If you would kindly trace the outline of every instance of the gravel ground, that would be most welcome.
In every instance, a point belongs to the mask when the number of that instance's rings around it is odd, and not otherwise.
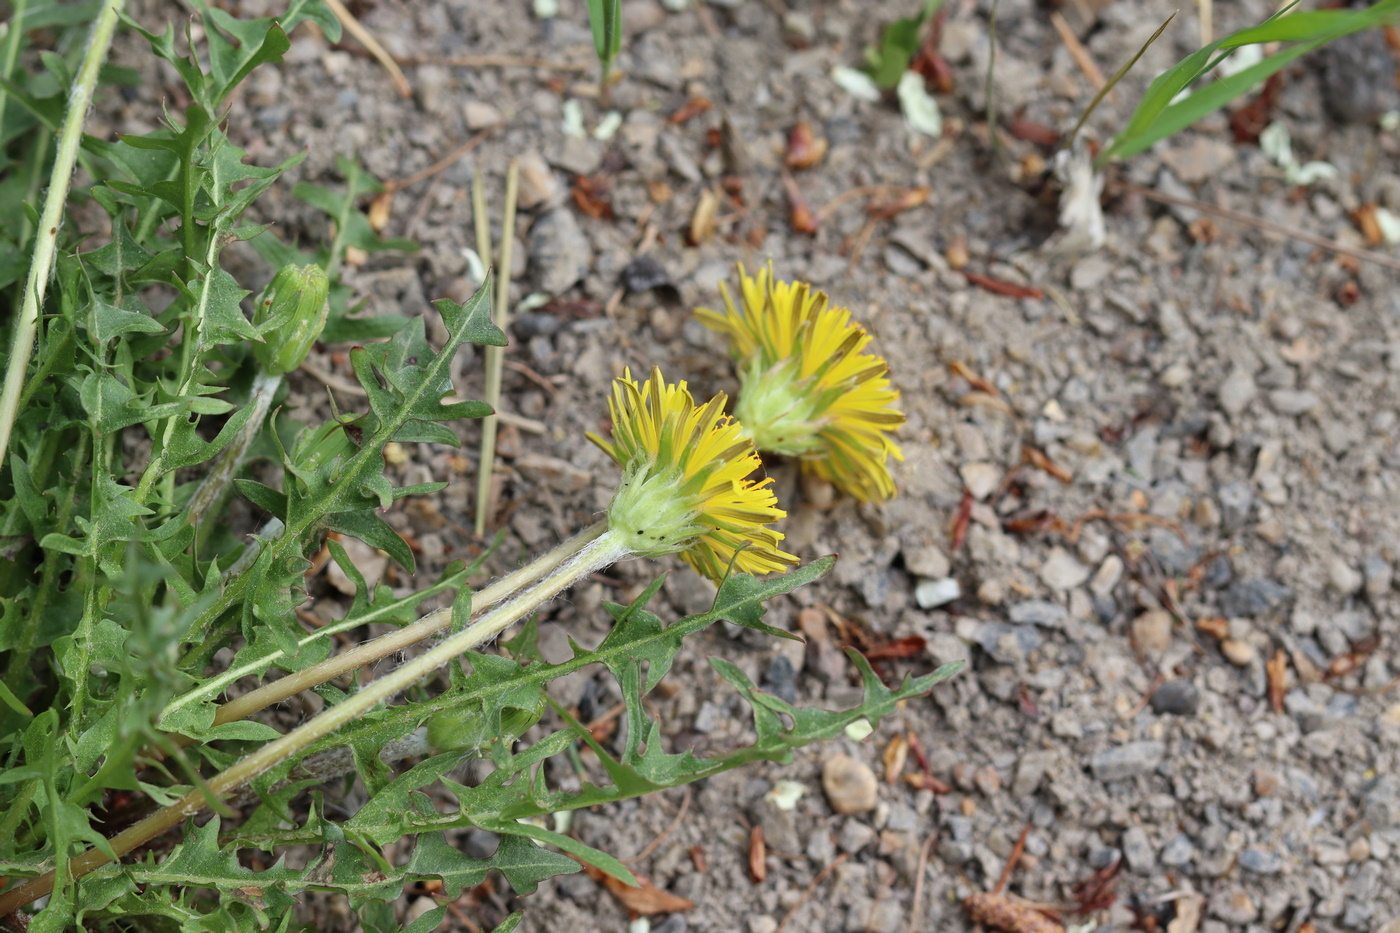
[[[690,318],[740,261],[823,287],[874,332],[908,412],[896,502],[862,508],[775,465],[790,549],[806,558],[840,552],[833,576],[773,606],[770,622],[814,634],[806,647],[714,629],[695,641],[654,700],[675,744],[721,750],[749,733],[748,719],[705,660],[723,654],[772,691],[833,709],[857,700],[834,617],[880,641],[918,636],[925,646],[891,673],[962,659],[967,670],[857,743],[846,740],[670,793],[575,816],[582,840],[635,861],[656,885],[695,902],[693,910],[651,918],[651,932],[728,931],[787,932],[909,930],[919,889],[922,930],[969,930],[962,898],[993,887],[1023,826],[1030,830],[1008,891],[1035,902],[1073,907],[1076,883],[1120,869],[1097,909],[1064,920],[1079,929],[1400,931],[1400,693],[1395,686],[1400,534],[1400,296],[1395,270],[1110,188],[1106,247],[1078,257],[1041,248],[1053,230],[1053,203],[1034,181],[1046,151],[1007,132],[996,150],[983,120],[990,3],[950,0],[941,43],[957,87],[939,98],[947,124],[942,141],[912,136],[893,107],[854,100],[828,77],[914,2],[695,2],[672,14],[654,0],[627,0],[621,82],[600,106],[591,71],[422,64],[406,68],[415,96],[402,101],[372,60],[298,32],[285,67],[257,71],[233,110],[233,135],[263,164],[307,148],[296,178],[334,184],[334,156],[355,151],[377,178],[401,178],[430,165],[483,127],[496,129],[470,156],[396,196],[386,234],[417,239],[417,254],[376,254],[348,276],[371,310],[429,313],[428,299],[469,293],[470,173],[485,170],[497,205],[508,158],[525,164],[515,291],[560,296],[515,323],[503,408],[521,418],[502,431],[497,520],[510,532],[496,570],[584,526],[608,501],[616,471],[581,435],[600,426],[609,379],[655,363],[705,391],[734,388],[719,340]],[[1256,146],[1236,143],[1220,115],[1121,165],[1119,179],[1360,247],[1350,211],[1372,202],[1400,211],[1400,136],[1377,129],[1375,113],[1396,107],[1393,56],[1361,56],[1364,45],[1288,73],[1274,117],[1289,128],[1299,160],[1330,160],[1338,175],[1298,190]],[[591,47],[582,0],[561,0],[558,17],[540,22],[521,4],[379,2],[357,10],[390,51],[423,59],[499,53],[589,64]],[[1094,93],[1039,5],[1001,0],[994,89],[998,113],[1065,132]],[[445,493],[390,517],[421,543],[426,575],[469,546],[476,428],[465,425],[463,451],[413,450],[401,478],[458,478]],[[864,196],[839,203],[812,236],[794,231],[781,173],[788,132],[802,119],[830,144],[824,159],[793,178],[814,211],[859,185],[928,186],[927,204],[868,224]],[[1092,59],[1111,74],[1176,7],[1165,0],[1115,0],[1068,6]],[[527,901],[529,930],[623,930],[628,915],[596,882],[577,874],[547,884]],[[637,591],[655,567],[625,564],[545,612],[545,652],[603,637],[601,602]],[[1089,123],[1102,140],[1118,127],[1152,76],[1194,48],[1200,26],[1188,7]],[[938,791],[885,780],[882,754],[902,734],[918,739]],[[284,236],[324,236],[324,225],[284,184],[264,208]],[[659,262],[678,291],[616,296],[620,272],[641,253]],[[562,699],[595,715],[615,703],[615,687],[602,675],[561,685]],[[661,593],[677,615],[706,605],[713,588],[679,569]],[[568,194],[576,176],[593,177],[614,217],[595,218]],[[1217,5],[1217,34],[1267,16],[1269,3]],[[692,243],[686,232],[708,191],[720,195],[715,234]],[[577,106],[589,135],[615,112],[623,121],[610,140],[565,135],[565,109]],[[962,275],[965,269],[1039,290],[1025,299],[993,292]],[[750,827],[767,839],[767,879],[749,879]],[[792,811],[766,796],[780,780],[806,789]],[[150,102],[134,101],[112,129],[139,128]],[[681,123],[670,116],[698,96],[715,107]],[[1023,460],[1029,445],[1064,472],[1064,481]],[[478,358],[462,354],[462,386],[479,388]],[[179,13],[151,3],[136,14],[149,26]],[[309,376],[296,386],[308,406],[325,396]],[[961,505],[968,524],[959,548],[949,534]],[[321,365],[349,373],[331,352]]]

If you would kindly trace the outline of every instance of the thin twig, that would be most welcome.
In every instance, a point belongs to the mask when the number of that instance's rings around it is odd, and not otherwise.
[[[1202,48],[1209,46],[1213,39],[1213,0],[1199,0],[1200,43]]]
[[[677,813],[670,823],[640,852],[635,856],[619,860],[626,864],[635,863],[641,861],[653,853],[665,839],[669,837],[680,824],[686,815],[691,801],[691,792],[689,787],[685,787],[682,801]]]
[[[403,72],[396,61],[378,41],[349,11],[340,0],[325,0],[326,4],[347,31],[373,56],[389,75],[400,97],[407,98],[412,95],[412,89]]]
[[[493,126],[481,130],[436,163],[401,180],[392,180],[384,184],[384,188],[391,193],[410,186],[433,176],[449,167],[475,148],[497,128]]]
[[[1098,91],[1104,89],[1107,82],[1094,60],[1060,12],[1057,10],[1050,13],[1050,21],[1077,66]]]
[[[921,847],[917,863],[915,881],[912,899],[910,920],[907,929],[907,933],[918,933],[922,929],[920,925],[922,910],[922,901],[925,871],[932,847],[938,836],[938,830],[936,824]]]
[[[829,873],[849,858],[848,853],[843,853],[822,869],[804,891],[798,900],[783,917],[774,933],[781,933],[784,928],[796,911],[801,908],[816,888],[825,878]]]
[[[1326,250],[1393,269],[1400,269],[1400,258],[1354,247],[1232,209],[1220,207],[1196,200],[1178,197],[1136,184],[1120,180],[1110,180],[1109,185],[1120,190],[1136,193],[1150,200],[1196,210],[1227,220],[1298,241]]]
[[[997,29],[999,6],[999,0],[992,0],[988,23],[989,55],[984,90],[984,116],[993,150],[999,162],[1005,164],[1006,158],[1000,133],[997,126],[996,119],[994,85],[994,75],[997,51]]]
[[[452,56],[422,55],[391,55],[394,62],[402,66],[413,66],[432,65],[446,67],[481,68],[494,67],[522,67],[542,70],[585,73],[596,67],[591,63],[562,62],[537,57],[506,54],[491,54]],[[366,50],[350,47],[344,50],[363,56],[370,55]]]
[[[1003,893],[1011,875],[1024,850],[1027,837],[1031,828],[1031,824],[1027,823],[1023,828],[1009,856],[995,887],[991,893],[998,896]]]
[[[69,96],[69,103],[60,132],[47,195],[44,203],[21,308],[11,343],[3,389],[0,393],[0,468],[8,461],[8,449],[32,350],[37,335],[39,318],[56,257],[57,237],[82,137],[82,131],[101,67],[107,55],[124,0],[106,0],[95,21],[90,41]]]

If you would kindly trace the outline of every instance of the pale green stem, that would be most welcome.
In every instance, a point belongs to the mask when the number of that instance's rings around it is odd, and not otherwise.
[[[605,534],[584,547],[550,576],[522,595],[482,617],[479,621],[403,665],[301,726],[246,757],[180,799],[109,839],[110,849],[119,858],[208,806],[210,794],[219,800],[321,738],[360,717],[466,651],[492,639],[516,621],[532,613],[578,580],[629,555],[629,551],[613,535]],[[0,918],[52,892],[55,883],[54,869],[0,896]],[[66,862],[67,876],[74,880],[114,860],[102,850],[92,849]]]
[[[93,27],[93,32],[72,89],[50,177],[50,184],[43,208],[22,304],[10,350],[3,388],[0,392],[0,464],[8,462],[8,449],[31,353],[36,338],[40,313],[55,260],[58,232],[81,141],[83,127],[102,64],[106,57],[124,0],[105,0]]]
[[[451,623],[451,608],[430,613],[412,624],[356,646],[322,662],[274,681],[220,706],[213,721],[217,725],[242,719],[261,709],[418,643],[439,633]],[[606,522],[596,524],[563,543],[557,548],[472,595],[473,612],[480,612],[541,579],[600,539],[607,529]],[[285,653],[280,649],[241,668],[232,669],[209,683],[174,700],[161,712],[162,719],[187,704],[216,693],[226,685],[275,663]],[[172,736],[181,748],[195,741],[185,736]],[[323,629],[303,639],[303,644],[328,633]],[[348,620],[356,625],[362,624],[363,618]]]
[[[505,208],[502,223],[502,237],[498,267],[496,300],[493,323],[503,332],[508,331],[510,271],[517,199],[518,163],[512,159],[507,171]],[[482,437],[478,468],[478,482],[474,525],[477,535],[484,534],[490,500],[498,426],[496,414],[491,414],[482,419]],[[499,406],[504,356],[504,347],[486,346],[485,351],[484,401],[494,410]],[[483,260],[490,262],[489,225],[486,220],[484,191],[479,173],[474,178],[474,209],[479,250]]]

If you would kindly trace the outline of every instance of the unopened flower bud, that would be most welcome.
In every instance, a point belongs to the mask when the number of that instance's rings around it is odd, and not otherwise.
[[[253,322],[263,342],[254,346],[255,356],[266,372],[274,376],[283,375],[298,368],[324,328],[329,310],[327,301],[329,282],[325,272],[318,265],[312,264],[302,267],[289,264],[280,269],[258,299]]]

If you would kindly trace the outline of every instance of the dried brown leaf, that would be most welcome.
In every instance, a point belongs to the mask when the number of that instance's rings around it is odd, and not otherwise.
[[[945,782],[925,772],[911,772],[903,774],[902,779],[912,788],[922,790],[928,790],[935,794],[946,794],[951,793],[953,788]]]
[[[611,179],[605,174],[600,174],[576,176],[571,187],[572,200],[580,212],[591,218],[601,220],[612,220],[614,215],[609,196],[611,192]]]
[[[783,182],[790,208],[790,221],[794,230],[800,233],[809,234],[815,234],[818,226],[817,218],[805,201],[794,179],[785,171],[783,175]]]
[[[387,225],[391,215],[394,196],[392,190],[385,190],[379,194],[372,200],[367,212],[367,220],[372,230],[377,233],[382,232]]]
[[[804,120],[796,123],[788,134],[787,151],[784,164],[791,169],[797,170],[809,168],[817,164],[824,158],[829,146],[828,140],[814,130],[810,123]]]
[[[888,743],[882,755],[884,767],[884,778],[887,784],[894,784],[898,780],[908,758],[909,748],[908,740],[902,735],[896,735]]]
[[[954,375],[964,380],[975,389],[991,395],[1000,395],[999,390],[990,382],[973,371],[964,363],[960,360],[953,360],[948,365],[949,371]]]
[[[634,887],[584,862],[583,869],[594,880],[600,882],[611,895],[634,917],[686,911],[694,908],[694,902],[655,887],[643,874],[633,871],[638,884]]]
[[[750,829],[748,860],[749,873],[752,883],[759,884],[766,880],[766,845],[761,825],[755,825]]]
[[[1227,637],[1229,629],[1228,620],[1222,617],[1208,617],[1197,620],[1196,625],[1197,630],[1222,641]]]
[[[1008,933],[1064,933],[1064,926],[1034,908],[1016,902],[1004,895],[985,893],[977,893],[965,899],[964,906],[971,921]]]
[[[1022,454],[1025,462],[1047,473],[1066,485],[1074,478],[1070,472],[1053,461],[1044,453],[1036,448],[1029,445],[1023,445]]]
[[[969,282],[995,294],[1018,298],[1043,298],[1045,293],[1041,289],[1009,282],[994,277],[972,272],[963,268],[962,273]]]
[[[694,96],[689,99],[670,115],[669,122],[674,125],[684,124],[695,117],[707,112],[713,108],[713,101],[703,96]]]
[[[708,188],[702,191],[691,220],[688,232],[688,240],[691,245],[699,246],[713,238],[716,227],[716,217],[721,197],[713,190]]]
[[[1276,714],[1284,712],[1284,698],[1288,688],[1288,664],[1287,655],[1281,647],[1265,665],[1270,705],[1271,710]]]

